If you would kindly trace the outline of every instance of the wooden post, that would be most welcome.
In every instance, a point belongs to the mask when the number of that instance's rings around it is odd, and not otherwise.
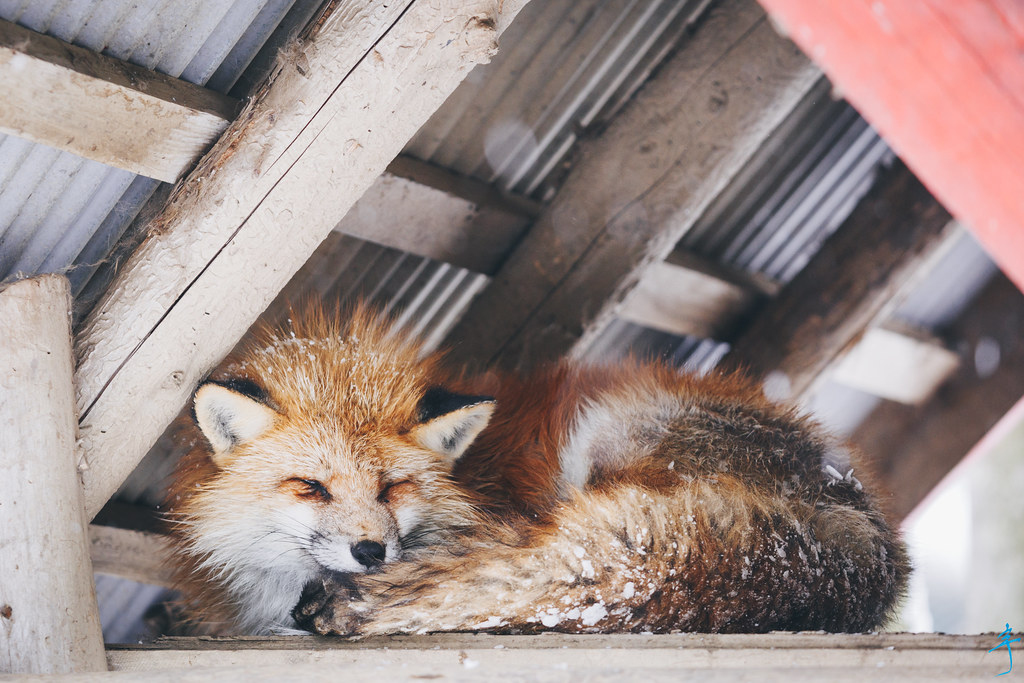
[[[16,282],[0,292],[0,416],[0,627],[0,671],[16,673],[59,673],[106,670],[106,661],[93,580],[81,484],[77,475],[76,442],[77,418],[73,386],[69,287],[65,277],[49,275]]]

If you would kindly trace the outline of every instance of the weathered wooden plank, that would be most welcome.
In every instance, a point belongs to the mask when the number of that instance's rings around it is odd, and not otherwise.
[[[805,393],[832,362],[852,346],[869,326],[880,321],[895,304],[899,295],[920,276],[922,264],[930,262],[931,253],[952,238],[957,228],[943,208],[902,164],[898,164],[879,176],[875,186],[799,275],[790,282],[776,298],[760,309],[724,359],[726,365],[741,366],[760,378],[772,372],[781,373],[795,398]]]
[[[168,562],[168,552],[164,536],[156,533],[131,530],[92,524],[89,529],[90,553],[93,571],[148,584],[169,587],[173,584],[171,566]]]
[[[387,172],[395,176],[403,178],[465,200],[483,209],[489,209],[534,220],[542,212],[542,204],[531,199],[499,190],[496,186],[434,164],[422,161],[414,157],[404,154],[399,156],[388,165]]]
[[[778,37],[754,2],[730,0],[714,8],[687,45],[666,63],[600,137],[581,143],[579,158],[561,190],[485,291],[475,301],[449,337],[482,364],[527,365],[564,355],[586,333],[601,329],[649,264],[662,261],[708,204],[818,79],[819,73],[792,44]]]
[[[738,321],[761,299],[762,291],[745,280],[741,281],[711,264],[701,263],[699,259],[674,252],[663,262],[653,263],[645,269],[638,283],[626,296],[617,312],[619,317],[630,322],[679,335],[693,335],[706,338],[721,339],[729,338]]]
[[[385,638],[356,641],[324,638],[254,639],[167,639],[153,646],[112,647],[107,654],[113,670],[143,672],[176,666],[182,672],[215,674],[215,670],[200,667],[246,666],[246,671],[281,671],[283,665],[294,667],[293,676],[329,671],[358,681],[397,675],[403,679],[449,677],[459,680],[494,680],[511,676],[516,680],[680,680],[767,680],[864,680],[864,675],[884,671],[887,680],[925,680],[919,676],[942,674],[947,677],[988,678],[1006,668],[1005,652],[987,652],[999,642],[995,634],[980,636],[946,636],[930,634],[884,634],[838,635],[795,633],[746,635],[671,634],[497,636],[461,634]]]
[[[453,186],[459,183],[453,175],[425,164],[415,164],[404,160],[400,163],[392,162],[388,169],[402,171],[398,176],[389,172],[379,177],[336,226],[336,231],[390,247],[456,265],[485,274],[494,273],[531,222],[529,216],[534,210],[532,202],[513,203],[491,187],[492,192],[478,191],[483,184],[471,179],[458,190]]]
[[[0,79],[4,84],[4,94],[0,101],[0,132],[11,134],[128,171],[169,182],[175,182],[223,132],[239,107],[237,101],[205,88],[90,51],[0,20]]]
[[[0,555],[0,671],[11,673],[59,673],[106,670],[102,636],[89,558],[81,489],[76,468],[76,433],[71,344],[69,285],[65,277],[49,275],[17,282],[0,291],[0,364]]]
[[[925,404],[914,406],[884,403],[869,415],[852,437],[860,448],[874,458],[878,475],[887,489],[898,493],[890,504],[896,519],[904,518],[1024,395],[1024,297],[1002,274],[998,276],[983,290],[962,317],[941,334],[951,348],[960,350],[963,357],[959,370]]]
[[[944,381],[956,370],[960,363],[959,357],[937,340],[908,330],[897,330],[886,327],[868,329],[855,346],[833,365],[829,376],[832,380],[888,400],[909,404],[917,404],[927,400]]]
[[[232,125],[212,151],[182,185],[135,254],[82,326],[76,348],[80,361],[77,377],[82,436],[87,460],[83,474],[88,514],[94,515],[182,407],[195,383],[226,353],[427,118],[475,63],[490,58],[497,36],[526,1],[416,2],[341,2]]]
[[[997,0],[980,0],[905,2],[786,0],[760,0],[803,49],[819,63],[854,106],[865,116],[952,213],[965,223],[1019,287],[1024,287],[1024,209],[1018,181],[1024,174],[1024,101],[1019,89],[1024,73],[1020,57],[1020,33],[1013,20],[1020,12]]]

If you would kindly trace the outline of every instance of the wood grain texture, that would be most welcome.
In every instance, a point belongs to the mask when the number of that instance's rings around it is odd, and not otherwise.
[[[238,118],[196,170],[187,179],[152,226],[150,234],[85,321],[75,347],[80,360],[77,376],[82,436],[89,468],[83,472],[88,514],[94,515],[178,412],[197,382],[233,345],[350,208],[475,63],[489,59],[498,35],[521,7],[523,2],[428,2],[399,3],[342,2]]]
[[[826,72],[851,103],[874,126],[948,209],[969,228],[1016,284],[1024,289],[1024,200],[1020,191],[1020,178],[1024,177],[1024,64],[1021,60],[1020,7],[1002,0],[979,0],[902,2],[891,0],[855,0],[848,2],[819,2],[815,0],[760,0],[790,35]]]
[[[929,261],[930,254],[956,230],[946,211],[901,163],[880,175],[874,187],[809,263],[774,299],[759,310],[722,362],[727,366],[743,368],[760,378],[775,370],[785,374],[794,397],[804,394],[832,362],[855,343],[869,326],[878,321],[895,303],[895,298],[920,276],[921,265]]]
[[[343,674],[347,680],[434,679],[458,680],[605,681],[823,681],[876,681],[880,671],[888,681],[929,680],[928,676],[986,681],[1007,666],[1005,651],[986,652],[999,642],[995,634],[976,636],[947,636],[931,634],[888,634],[834,635],[811,633],[782,633],[730,636],[707,634],[575,636],[551,633],[534,636],[504,636],[452,634],[356,640],[306,637],[279,639],[166,639],[152,646],[114,646],[107,652],[111,668],[155,680],[168,680],[168,666],[185,681],[218,675],[218,670],[203,667],[244,667],[244,675],[256,674],[262,680],[289,667],[288,676],[316,680]]]
[[[69,285],[65,277],[50,275],[16,282],[0,291],[0,392],[0,601],[0,671],[8,673],[62,673],[106,670],[103,642],[90,564],[80,481],[77,475],[75,407],[73,396]]]
[[[90,552],[93,571],[148,584],[169,587],[173,584],[171,568],[167,546],[162,534],[124,529],[92,524],[89,528]]]
[[[11,134],[128,171],[167,182],[175,182],[223,132],[239,107],[237,101],[202,87],[86,50],[29,30],[12,23],[0,20],[0,79],[4,84],[4,94],[0,101],[0,132]]]
[[[1005,276],[998,275],[979,295],[962,317],[941,334],[949,347],[959,350],[962,360],[959,370],[924,404],[917,406],[884,403],[871,412],[853,436],[854,442],[866,453],[874,458],[882,484],[895,494],[890,507],[895,518],[900,520],[910,513],[941,480],[999,421],[1024,395],[1024,297]],[[978,362],[980,349],[996,350],[998,361],[995,367]]]
[[[582,348],[590,341],[585,337],[600,330],[651,263],[663,260],[698,216],[818,78],[819,72],[788,42],[778,37],[754,2],[728,0],[712,10],[685,47],[666,63],[600,137],[581,143],[577,162],[554,200],[448,338],[480,363],[523,367],[562,356],[579,342]]]

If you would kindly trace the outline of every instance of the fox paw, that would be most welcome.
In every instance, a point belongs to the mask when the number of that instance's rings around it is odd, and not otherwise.
[[[291,612],[299,628],[322,635],[337,635],[348,636],[357,634],[359,625],[365,620],[359,613],[366,610],[368,606],[361,599],[360,594],[350,576],[345,574],[330,574],[315,579],[306,584],[298,602]]]

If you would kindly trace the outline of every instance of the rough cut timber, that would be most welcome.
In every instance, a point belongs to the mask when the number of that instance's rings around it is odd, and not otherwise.
[[[152,226],[153,230],[82,325],[76,347],[80,362],[76,379],[86,460],[83,473],[88,514],[95,515],[186,401],[197,381],[228,351],[414,133],[476,63],[486,61],[495,50],[497,36],[513,18],[525,0],[459,2],[418,0],[383,4],[363,1],[341,2],[240,115],[210,153],[188,177]]]
[[[886,681],[926,681],[944,679],[989,681],[1009,664],[1005,648],[988,651],[999,644],[997,635],[771,633],[734,635],[674,634],[567,635],[550,633],[534,636],[509,636],[446,634],[369,639],[357,641],[333,638],[223,639],[166,638],[153,645],[112,646],[107,653],[112,671],[130,671],[144,680],[173,681],[209,680],[227,673],[241,680],[275,680],[275,676],[291,680],[360,681],[435,679],[466,681],[526,680],[542,682],[587,681],[764,681],[768,683],[790,683],[796,681],[836,681],[856,683],[876,679],[881,670]]]
[[[64,277],[51,275],[17,282],[0,291],[0,364],[0,518],[2,522],[0,557],[0,673],[60,673],[107,670],[89,555],[81,488],[76,467],[76,413],[73,391],[69,284]]]
[[[0,132],[12,134],[131,172],[167,182],[175,182],[223,132],[239,107],[237,101],[205,88],[89,51],[0,19],[0,77],[5,89],[0,102]]]
[[[156,533],[131,530],[93,524],[89,526],[90,555],[94,572],[115,576],[142,583],[168,587],[172,586],[173,580],[164,536]]]
[[[885,402],[872,411],[852,438],[862,450],[875,458],[880,479],[888,490],[900,492],[892,501],[892,512],[898,520],[905,517],[1024,395],[1024,296],[1003,275],[998,275],[977,297],[966,313],[941,334],[947,344],[962,354],[960,369],[924,404],[916,407]]]
[[[933,262],[932,254],[953,239],[957,227],[944,209],[901,163],[897,163],[877,179],[874,187],[808,264],[773,300],[759,310],[723,361],[727,365],[742,367],[755,376],[764,377],[773,372],[782,373],[793,397],[803,396],[834,360],[851,348],[868,327],[881,321],[895,305],[900,294],[908,291],[908,284],[918,282],[924,264]]]
[[[601,329],[649,264],[663,261],[686,230],[819,78],[820,73],[791,43],[777,36],[761,10],[752,0],[727,0],[711,10],[685,47],[668,60],[600,137],[580,144],[579,157],[559,193],[449,337],[482,364],[497,363],[508,368],[561,357],[586,334]]]
[[[493,274],[530,223],[531,202],[513,203],[495,191],[487,194],[473,191],[483,184],[470,178],[457,190],[454,175],[423,163],[404,160],[400,164],[392,163],[388,173],[381,175],[348,212],[335,228],[339,232],[407,252],[460,266],[479,273]],[[420,172],[429,167],[431,174]]]
[[[881,398],[907,404],[916,404],[927,400],[934,392],[959,366],[959,357],[937,340],[911,330],[898,330],[885,327],[876,327],[866,331],[856,345],[837,361],[831,369],[830,379]]]
[[[1006,0],[919,0],[912,2],[885,0],[852,0],[832,3],[815,0],[760,0],[790,35],[825,71],[852,104],[873,125],[949,210],[971,229],[999,265],[1024,289],[1024,207],[1020,181],[1024,176],[1024,61],[1020,60],[1024,31],[1020,5]]]
[[[705,338],[722,339],[730,338],[732,330],[763,296],[774,289],[702,259],[676,250],[663,262],[652,263],[643,273],[639,282],[626,297],[618,310],[619,317],[630,322],[677,335],[693,335]]]

